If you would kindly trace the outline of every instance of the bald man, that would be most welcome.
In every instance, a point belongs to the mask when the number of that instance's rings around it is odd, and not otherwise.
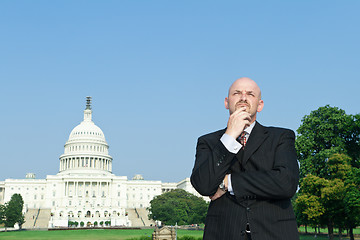
[[[288,129],[272,127],[264,127],[256,121],[257,113],[262,111],[264,103],[261,97],[261,91],[256,82],[249,78],[241,78],[232,83],[224,103],[230,114],[226,128],[200,137],[197,144],[195,162],[191,177],[191,183],[199,193],[211,199],[205,223],[204,240],[299,240],[296,220],[291,203],[291,197],[296,193],[299,177],[299,171],[294,143],[296,138],[294,132]]]

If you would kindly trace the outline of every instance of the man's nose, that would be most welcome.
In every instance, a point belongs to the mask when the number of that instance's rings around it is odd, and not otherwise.
[[[242,93],[241,96],[241,100],[245,101],[247,98],[246,93]]]

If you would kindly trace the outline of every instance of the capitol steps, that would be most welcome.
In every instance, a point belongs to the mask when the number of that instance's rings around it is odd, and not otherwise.
[[[155,222],[151,220],[148,219],[148,211],[144,208],[139,208],[133,209],[133,208],[131,209],[126,209],[126,210],[128,214],[128,218],[131,222],[131,226],[134,227],[155,226]]]
[[[48,228],[49,223],[51,215],[51,210],[49,209],[40,209],[38,216],[36,220],[34,228]]]
[[[155,221],[148,218],[149,212],[146,208],[138,208],[136,209],[139,215],[142,219],[145,224],[145,226],[155,226]]]
[[[25,212],[25,216],[24,218],[25,222],[22,226],[22,228],[33,228],[34,226],[35,220],[38,214],[39,210],[40,209],[28,209],[26,213]]]

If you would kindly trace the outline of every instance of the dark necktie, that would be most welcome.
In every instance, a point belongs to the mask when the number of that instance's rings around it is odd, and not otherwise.
[[[244,148],[246,144],[246,139],[247,141],[246,137],[246,133],[244,130],[239,137],[239,141],[241,145],[243,145]]]

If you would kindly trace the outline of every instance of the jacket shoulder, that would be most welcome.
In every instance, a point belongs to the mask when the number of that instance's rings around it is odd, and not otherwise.
[[[272,134],[279,134],[277,135],[287,134],[294,135],[295,137],[295,132],[293,130],[286,128],[279,127],[267,126],[269,127],[264,127],[265,130]]]
[[[225,129],[220,129],[222,130],[219,130],[203,135],[199,137],[199,141],[201,139],[220,139],[223,134],[225,133]]]

